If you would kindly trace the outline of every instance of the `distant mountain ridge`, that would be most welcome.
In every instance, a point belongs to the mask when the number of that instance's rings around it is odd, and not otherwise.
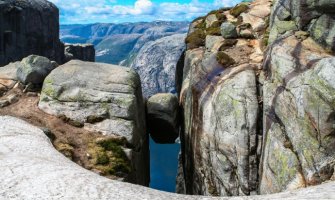
[[[96,51],[96,61],[114,64],[120,64],[130,66],[140,49],[149,41],[154,41],[163,37],[170,36],[175,34],[186,33],[188,30],[189,22],[154,21],[154,22],[123,23],[119,24],[105,23],[88,24],[84,25],[79,24],[69,25],[60,25],[60,37],[63,42],[70,43],[91,43],[95,45]]]

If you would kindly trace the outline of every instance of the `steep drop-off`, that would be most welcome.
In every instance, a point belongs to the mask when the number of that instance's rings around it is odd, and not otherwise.
[[[191,194],[201,194],[215,196],[224,196],[262,194],[281,192],[323,183],[334,179],[335,153],[334,100],[334,58],[332,50],[335,46],[333,34],[334,15],[330,8],[334,6],[330,1],[279,1],[257,0],[250,3],[242,3],[231,9],[220,9],[192,22],[186,41],[188,48],[185,55],[180,96],[180,102],[183,108],[184,122],[181,138],[182,144],[181,165],[184,173],[178,177],[178,190]]]

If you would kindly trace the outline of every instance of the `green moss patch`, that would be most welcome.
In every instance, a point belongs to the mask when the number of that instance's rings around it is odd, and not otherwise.
[[[128,158],[123,149],[123,148],[129,146],[125,138],[100,138],[95,141],[90,143],[89,146],[88,151],[91,156],[91,161],[95,168],[99,170],[102,174],[107,176],[110,175],[122,177],[126,177],[131,171],[131,164]]]
[[[199,29],[197,30],[196,30],[192,33],[187,36],[185,40],[185,41],[187,45],[188,49],[193,49],[198,48],[205,45],[205,41],[206,35],[204,31],[200,29]]]
[[[242,13],[248,10],[249,8],[249,7],[246,3],[243,3],[239,4],[230,10],[230,14],[234,16],[235,17],[237,17]]]
[[[216,57],[218,62],[225,67],[228,67],[234,64],[235,64],[235,60],[228,55],[222,51],[220,51],[218,52]]]

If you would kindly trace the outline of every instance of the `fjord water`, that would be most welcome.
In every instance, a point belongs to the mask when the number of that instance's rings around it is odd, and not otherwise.
[[[156,144],[150,137],[150,174],[151,178],[150,183],[150,187],[156,189],[169,192],[175,192],[176,184],[176,180],[178,165],[178,156],[180,149],[180,144],[177,143],[173,144]]]

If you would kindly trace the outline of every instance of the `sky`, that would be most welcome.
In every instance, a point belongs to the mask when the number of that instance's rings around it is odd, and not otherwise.
[[[116,23],[131,22],[154,21],[158,20],[169,21],[190,21],[195,18],[206,14],[210,11],[218,8],[232,6],[241,1],[242,0],[48,0],[55,4],[60,10],[60,20],[61,24],[84,24],[100,22],[101,23]]]

